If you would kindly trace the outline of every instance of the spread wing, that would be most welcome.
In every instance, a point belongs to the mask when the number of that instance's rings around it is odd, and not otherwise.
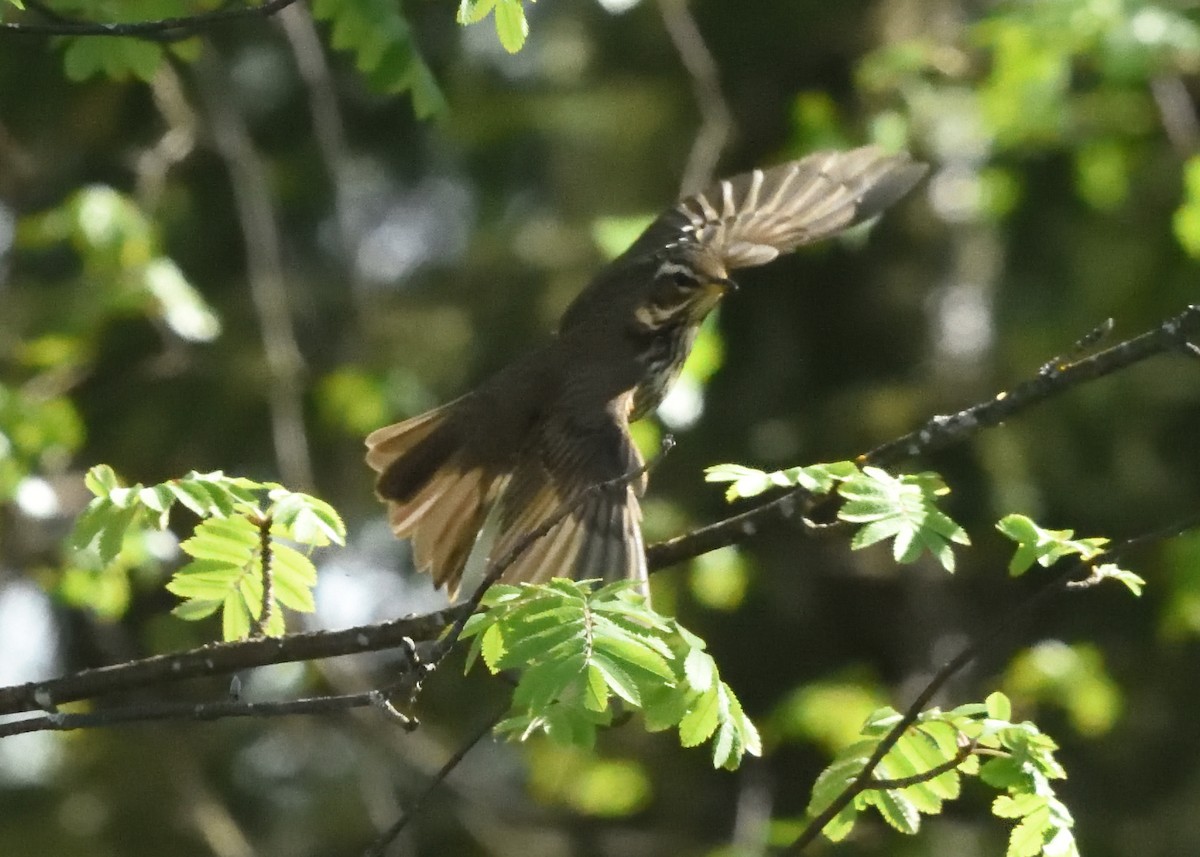
[[[789,251],[875,217],[909,191],[927,171],[927,165],[916,162],[906,153],[889,153],[873,145],[844,152],[823,151],[771,168],[761,169],[719,181],[704,192],[685,198],[667,216],[683,241],[694,242],[708,249],[730,269],[764,264]]]
[[[798,160],[721,180],[703,192],[684,198],[653,221],[620,258],[602,272],[569,307],[560,324],[560,331],[575,328],[619,298],[640,301],[646,281],[675,250],[696,251],[716,264],[710,267],[722,276],[730,269],[764,264],[783,254],[875,217],[909,191],[927,171],[927,165],[916,162],[906,153],[889,153],[877,147],[869,146],[843,152],[827,151],[814,153]]]
[[[490,553],[492,560],[503,556],[530,533],[550,523],[567,510],[567,514],[527,548],[504,573],[503,580],[542,583],[554,577],[617,579],[627,578],[639,581],[644,594],[648,594],[646,561],[640,526],[641,513],[638,498],[645,485],[641,459],[628,434],[628,402],[619,399],[601,413],[578,417],[562,414],[550,414],[524,447],[510,481],[500,499],[500,534]]]

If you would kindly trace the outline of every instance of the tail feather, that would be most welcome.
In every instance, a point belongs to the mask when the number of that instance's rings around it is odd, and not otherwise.
[[[447,586],[452,598],[456,593],[467,560],[504,475],[462,463],[462,440],[452,417],[454,402],[408,420],[376,430],[367,439],[367,463],[380,474],[376,486],[379,497],[387,502],[389,522],[397,537],[411,537],[417,571],[432,573],[436,587]]]

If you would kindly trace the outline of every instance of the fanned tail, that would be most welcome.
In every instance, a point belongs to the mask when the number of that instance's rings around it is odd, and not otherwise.
[[[378,496],[387,503],[389,522],[396,536],[411,538],[416,570],[431,574],[436,587],[446,586],[452,599],[457,592],[468,557],[505,475],[465,461],[462,436],[453,418],[456,401],[409,420],[376,430],[366,439],[368,464],[380,474],[376,486]]]

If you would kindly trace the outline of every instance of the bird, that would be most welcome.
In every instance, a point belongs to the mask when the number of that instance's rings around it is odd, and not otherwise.
[[[686,196],[654,220],[624,253],[603,268],[565,310],[557,330],[545,345],[517,359],[472,391],[433,410],[372,432],[366,439],[368,465],[377,472],[376,495],[385,503],[394,535],[411,539],[414,565],[455,598],[482,531],[491,533],[490,558],[516,554],[499,579],[508,582],[543,583],[555,577],[633,581],[633,587],[650,597],[639,502],[647,483],[644,463],[631,438],[629,424],[655,411],[679,374],[705,317],[737,286],[729,272],[758,265],[877,216],[911,190],[928,169],[908,154],[867,146],[845,151],[819,151],[786,163],[720,180],[703,192]],[[523,546],[539,528],[547,531]]]

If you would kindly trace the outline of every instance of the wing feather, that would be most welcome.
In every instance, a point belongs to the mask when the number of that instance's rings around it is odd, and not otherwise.
[[[697,242],[713,252],[729,268],[764,264],[779,255],[874,217],[906,193],[928,170],[905,153],[888,153],[878,147],[868,146],[844,152],[821,152],[766,170],[758,170],[721,181],[708,190],[682,200],[675,210],[687,219],[680,227],[681,239]]]
[[[500,533],[490,555],[494,559],[504,556],[530,534],[562,516],[545,535],[528,546],[504,573],[504,581],[544,582],[554,576],[614,580],[628,577],[640,581],[645,592],[647,576],[637,495],[644,485],[640,475],[641,459],[631,442],[623,409],[614,403],[599,419],[592,415],[584,425],[563,415],[547,419],[522,452],[511,480],[499,499]],[[632,477],[629,482],[619,481],[623,475]]]

